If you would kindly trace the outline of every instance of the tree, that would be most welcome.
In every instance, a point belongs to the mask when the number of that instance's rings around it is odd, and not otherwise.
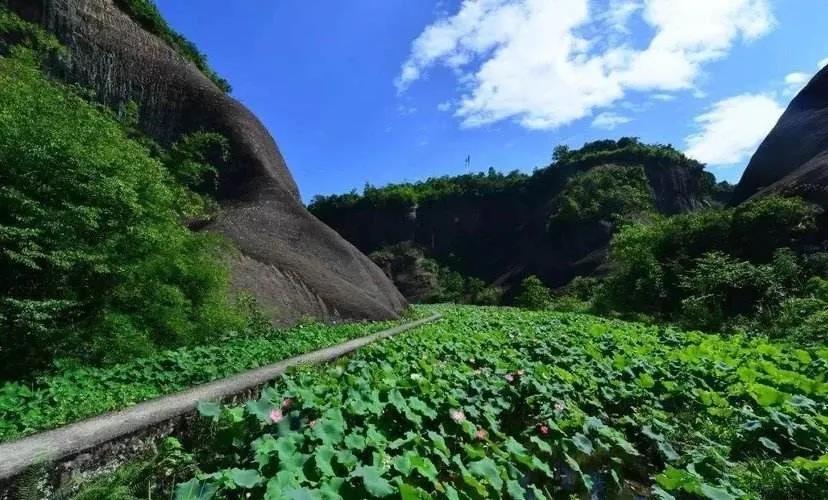
[[[542,310],[548,308],[551,304],[552,300],[550,291],[541,281],[536,275],[531,275],[522,281],[518,295],[515,297],[514,304],[518,307],[535,310]]]

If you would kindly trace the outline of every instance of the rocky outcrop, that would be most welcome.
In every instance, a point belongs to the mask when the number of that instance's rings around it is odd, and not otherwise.
[[[530,274],[538,275],[548,286],[562,286],[578,275],[589,275],[602,272],[614,226],[608,221],[593,221],[557,227],[550,231],[548,224],[552,201],[571,177],[582,170],[575,168],[554,166],[537,172],[515,189],[489,194],[452,195],[423,202],[412,209],[376,209],[362,206],[334,211],[315,212],[329,225],[364,252],[369,253],[403,242],[409,242],[426,252],[427,256],[461,273],[508,289]],[[708,175],[698,166],[658,164],[644,167],[656,210],[665,214],[683,213],[710,205]]]
[[[442,291],[439,279],[439,271],[436,262],[425,257],[423,250],[409,242],[405,242],[371,254],[371,259],[389,276],[406,299],[415,303],[421,303],[430,302],[440,295]]]
[[[774,192],[784,194],[798,195],[810,201],[828,206],[828,67],[821,70],[793,100],[774,128],[755,153],[736,188],[732,203],[740,203],[757,194]]]
[[[252,293],[275,323],[290,323],[307,316],[325,319],[350,318],[391,319],[406,306],[405,300],[378,267],[339,235],[308,213],[300,200],[297,187],[273,138],[249,110],[217,88],[215,84],[162,40],[148,32],[115,6],[112,0],[6,0],[9,7],[24,19],[41,24],[55,35],[68,49],[68,75],[60,75],[93,90],[100,102],[116,109],[128,101],[135,101],[140,108],[139,127],[162,146],[170,144],[185,133],[201,130],[220,132],[231,141],[230,165],[220,172],[219,193],[222,209],[216,218],[206,229],[226,236],[239,251],[230,258],[233,284],[239,289]]]

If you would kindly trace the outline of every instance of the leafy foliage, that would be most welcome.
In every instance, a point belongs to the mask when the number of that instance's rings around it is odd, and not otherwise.
[[[501,302],[502,290],[477,278],[465,276],[447,266],[440,265],[436,260],[425,257],[423,250],[409,241],[394,245],[390,245],[370,254],[370,258],[379,265],[409,299],[425,303],[444,303],[449,302],[462,304],[497,305]]]
[[[239,327],[242,319],[228,302],[226,272],[217,257],[223,245],[212,236],[191,234],[180,222],[191,205],[185,197],[192,192],[171,174],[193,169],[188,163],[165,165],[152,157],[147,149],[127,137],[121,125],[105,110],[88,103],[68,88],[49,81],[26,58],[0,58],[0,214],[0,362],[0,377],[21,377],[48,366],[51,360],[68,357],[94,362],[112,362],[146,354],[159,347],[169,347],[200,341]]]
[[[392,184],[378,188],[367,184],[361,195],[354,191],[345,195],[315,196],[308,208],[322,220],[328,220],[339,211],[353,209],[409,209],[417,204],[454,197],[477,197],[503,195],[517,196],[540,194],[544,202],[548,201],[547,185],[550,177],[568,176],[585,172],[594,167],[612,165],[616,166],[574,182],[570,196],[572,201],[581,203],[581,210],[590,211],[585,191],[601,188],[606,183],[616,192],[605,200],[606,208],[613,209],[613,203],[625,203],[619,191],[628,190],[634,194],[634,207],[648,207],[647,196],[649,188],[642,188],[642,171],[618,170],[618,167],[681,167],[699,171],[704,167],[671,146],[642,144],[637,138],[622,138],[617,141],[609,140],[591,142],[576,151],[564,146],[556,147],[552,165],[535,171],[531,176],[515,171],[505,175],[491,168],[485,173],[446,176],[413,183]],[[714,191],[715,183],[712,174],[704,173],[700,192],[706,193]],[[624,180],[621,172],[632,173],[632,179]],[[559,209],[566,210],[565,200],[561,200]]]
[[[625,226],[613,239],[610,258],[613,270],[598,294],[598,310],[643,313],[662,319],[678,321],[689,327],[713,329],[753,326],[774,320],[782,303],[802,294],[810,272],[803,258],[785,248],[799,247],[816,230],[813,207],[797,199],[768,196],[732,209],[713,209],[666,218],[657,216],[646,222]]]
[[[623,167],[612,165],[593,168],[571,178],[564,189],[553,201],[553,208],[549,224],[574,224],[601,220],[618,221],[635,214],[654,211],[654,202],[652,193],[643,167]]]
[[[57,58],[63,55],[64,49],[55,37],[38,26],[25,21],[10,11],[4,4],[0,2],[0,55],[7,55],[15,48],[25,47],[42,60]]]
[[[538,310],[549,308],[552,302],[551,292],[542,282],[537,276],[532,275],[525,278],[522,282],[518,293],[514,300],[514,304],[518,307],[529,309]]]
[[[309,210],[322,219],[340,210],[351,209],[409,209],[417,204],[435,200],[458,196],[468,196],[477,197],[509,192],[522,186],[529,177],[517,171],[504,174],[490,168],[487,173],[467,174],[453,177],[447,176],[432,178],[414,183],[392,184],[380,188],[367,184],[361,195],[354,191],[343,195],[315,196],[309,206]]]
[[[827,486],[828,392],[824,378],[828,356],[825,348],[801,349],[738,335],[725,338],[572,314],[524,311],[500,308],[442,307],[444,321],[369,347],[330,366],[297,370],[263,392],[262,397],[243,406],[212,407],[205,413],[214,426],[213,437],[192,451],[202,472],[179,487],[179,498],[190,498],[183,492],[208,491],[219,497],[290,498],[367,498],[397,496],[404,498],[560,498],[592,492],[593,496],[617,498],[652,495],[658,498],[818,498]]]
[[[68,367],[60,373],[39,378],[34,384],[8,382],[0,387],[0,441],[5,441],[73,422],[88,417],[123,408],[136,403],[182,390],[317,349],[371,333],[392,326],[394,322],[379,322],[370,324],[358,323],[336,325],[304,324],[285,330],[278,330],[253,323],[246,328],[247,335],[224,338],[210,345],[182,348],[163,352],[111,366],[98,368],[86,366]]]
[[[233,90],[228,81],[221,77],[209,66],[206,56],[190,41],[170,27],[160,13],[153,0],[114,0],[117,6],[145,29],[160,38],[183,57],[191,62],[223,91],[228,93]]]
[[[587,143],[580,149],[572,150],[566,146],[556,146],[553,156],[554,164],[560,167],[567,166],[575,166],[582,170],[601,165],[613,165],[655,167],[682,166],[701,170],[702,165],[698,162],[685,156],[682,152],[669,145],[641,143],[639,139],[634,137],[624,137],[618,140],[600,140]]]

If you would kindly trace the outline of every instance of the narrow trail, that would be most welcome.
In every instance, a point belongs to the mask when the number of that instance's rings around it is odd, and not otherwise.
[[[435,314],[431,316],[376,333],[301,355],[176,393],[144,402],[123,410],[94,417],[56,429],[37,434],[0,445],[0,481],[15,477],[33,465],[58,461],[87,451],[106,443],[191,412],[195,411],[199,401],[218,401],[262,385],[280,376],[289,368],[304,364],[319,364],[333,360],[380,340],[388,338],[440,319],[443,315]]]

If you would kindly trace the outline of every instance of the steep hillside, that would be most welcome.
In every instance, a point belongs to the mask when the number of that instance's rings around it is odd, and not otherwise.
[[[309,214],[299,199],[298,189],[273,138],[250,111],[226,94],[227,85],[211,71],[195,48],[159,21],[147,0],[6,0],[7,6],[21,17],[46,28],[67,48],[67,54],[52,74],[93,90],[96,100],[114,109],[124,109],[131,101],[138,105],[138,129],[165,148],[186,134],[199,131],[217,132],[229,140],[229,156],[219,174],[216,193],[222,209],[205,225],[207,230],[226,236],[239,252],[231,252],[231,281],[236,288],[252,293],[272,320],[288,324],[306,316],[331,319],[342,317],[379,319],[395,317],[406,302],[381,270],[349,243]]]
[[[512,285],[527,275],[536,274],[553,286],[562,285],[578,274],[590,274],[599,269],[605,258],[607,245],[617,222],[616,216],[633,217],[648,211],[672,214],[690,211],[710,204],[715,190],[712,176],[704,171],[702,165],[685,157],[669,146],[647,146],[634,139],[626,138],[618,141],[597,141],[575,151],[560,147],[555,154],[555,163],[528,176],[516,172],[506,175],[493,172],[427,180],[423,182],[366,189],[365,193],[316,198],[310,206],[311,212],[367,253],[404,241],[411,241],[423,248],[427,255],[465,274],[499,284]],[[639,197],[643,205],[632,207],[616,206],[617,200]],[[554,217],[566,203],[569,217]]]
[[[793,100],[777,124],[755,153],[736,189],[732,203],[737,204],[759,193],[774,192],[784,194],[794,194],[828,207],[828,68],[823,68]]]

